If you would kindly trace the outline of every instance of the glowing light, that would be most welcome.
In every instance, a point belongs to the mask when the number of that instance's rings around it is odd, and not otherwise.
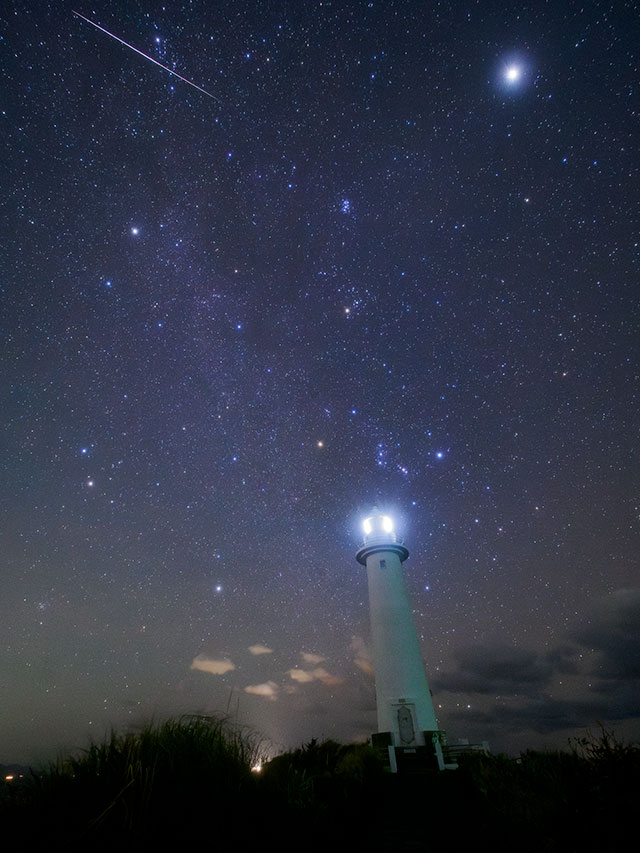
[[[377,532],[392,533],[394,528],[393,520],[389,516],[383,515],[376,515],[368,518],[363,521],[363,527],[365,535],[370,536],[376,527]]]
[[[507,81],[511,82],[515,82],[519,79],[521,75],[521,69],[517,66],[513,65],[508,67],[505,73],[505,77]]]
[[[317,441],[317,447],[319,448],[323,448],[324,446],[324,442],[320,440],[321,441]]]
[[[139,228],[135,226],[131,227],[131,233],[134,237],[135,236],[139,235]]]

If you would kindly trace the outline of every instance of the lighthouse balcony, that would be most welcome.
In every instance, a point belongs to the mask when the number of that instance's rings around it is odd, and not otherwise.
[[[388,533],[373,533],[364,537],[364,546],[373,545],[396,544],[403,545],[403,539],[392,532]]]

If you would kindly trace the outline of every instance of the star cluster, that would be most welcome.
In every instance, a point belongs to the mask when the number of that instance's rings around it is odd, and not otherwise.
[[[637,128],[633,96],[637,85],[632,3],[596,3],[559,10],[551,4],[380,2],[218,2],[123,4],[108,1],[83,14],[214,95],[208,97],[80,20],[65,3],[10,4],[2,11],[5,191],[0,199],[4,344],[2,398],[4,539],[2,760],[32,760],[106,729],[161,715],[231,709],[281,745],[314,737],[363,738],[375,729],[365,578],[353,555],[360,539],[360,517],[377,501],[398,518],[408,544],[407,579],[440,723],[451,735],[487,739],[502,750],[566,741],[566,734],[602,718],[632,734],[637,680],[637,446]]]

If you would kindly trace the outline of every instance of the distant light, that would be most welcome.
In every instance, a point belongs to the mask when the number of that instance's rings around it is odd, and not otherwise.
[[[317,442],[317,447],[320,448],[324,447],[324,442],[320,440],[318,441]]]
[[[133,236],[137,236],[139,233],[139,228],[135,226],[131,227],[131,233]]]
[[[514,65],[506,69],[505,76],[508,82],[516,82],[520,78],[521,72],[519,67]]]

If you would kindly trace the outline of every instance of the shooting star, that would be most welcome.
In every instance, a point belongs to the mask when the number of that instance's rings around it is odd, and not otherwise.
[[[75,15],[117,41],[176,77],[204,94],[222,104],[220,99],[215,96],[161,63],[152,57],[146,54],[91,20],[76,11],[72,10]]]

